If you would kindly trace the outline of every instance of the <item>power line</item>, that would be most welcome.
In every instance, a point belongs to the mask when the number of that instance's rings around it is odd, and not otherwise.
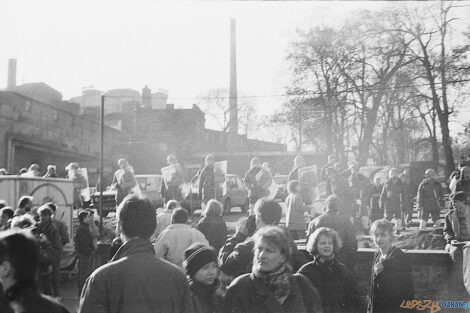
[[[311,91],[300,94],[288,94],[254,95],[244,95],[235,97],[225,96],[197,97],[171,97],[172,100],[210,100],[223,99],[240,98],[244,99],[255,98],[273,98],[309,96],[319,96],[325,93],[323,92],[315,91]],[[348,93],[352,91],[358,91],[362,92],[367,91],[392,90],[411,88],[420,87],[427,87],[432,85],[429,83],[423,83],[421,84],[414,84],[395,86],[388,86],[384,87],[378,86],[362,86],[358,88],[350,88],[346,90],[341,90],[334,93],[339,94]],[[446,84],[451,85],[461,83],[470,82],[470,79],[464,79],[460,80],[454,80],[446,82]],[[129,96],[109,96],[105,95],[105,98],[117,98],[115,99],[125,98],[129,99]],[[148,97],[145,99],[164,99],[164,97]],[[442,82],[435,82],[434,85],[442,85]]]

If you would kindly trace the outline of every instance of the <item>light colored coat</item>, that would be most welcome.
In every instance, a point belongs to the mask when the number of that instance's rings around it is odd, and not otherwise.
[[[189,225],[176,223],[169,226],[163,231],[157,239],[154,245],[155,253],[156,257],[162,258],[182,268],[182,264],[184,256],[184,252],[192,243],[201,243],[208,246],[210,245],[204,235],[198,230]]]

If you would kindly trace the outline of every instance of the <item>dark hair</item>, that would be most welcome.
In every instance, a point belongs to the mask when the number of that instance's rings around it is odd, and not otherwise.
[[[58,207],[54,204],[56,203],[50,202],[48,202],[44,205],[46,205],[52,210],[53,214],[56,212],[57,208]]]
[[[277,226],[267,226],[260,229],[255,233],[254,237],[255,249],[257,245],[260,241],[265,241],[269,244],[274,246],[278,248],[283,256],[285,257],[286,261],[290,263],[293,248],[291,239],[289,237],[283,229]]]
[[[22,209],[25,208],[28,203],[32,202],[32,197],[26,195],[22,195],[24,196],[21,196],[18,202],[18,208]]]
[[[29,281],[35,281],[40,259],[39,247],[35,238],[30,232],[14,230],[9,230],[0,234],[0,263],[7,261],[9,262],[14,270],[13,275],[14,279],[18,282]]]
[[[187,223],[188,218],[188,214],[186,210],[182,208],[177,208],[179,209],[174,210],[172,214],[171,220],[171,224],[180,223],[178,224],[183,224]]]
[[[42,205],[38,210],[37,214],[38,213],[40,215],[47,215],[51,216],[53,213],[52,209],[47,205]]]
[[[392,223],[385,219],[379,219],[381,220],[377,220],[371,225],[370,230],[370,234],[372,235],[376,230],[380,230],[386,232],[393,235],[393,229],[394,225]]]
[[[296,189],[300,184],[301,183],[297,180],[291,180],[288,184],[288,191],[291,193],[296,193]]]
[[[8,206],[3,207],[0,211],[0,215],[6,215],[8,218],[9,219],[13,218],[14,214],[14,212],[12,208]]]
[[[83,223],[84,219],[88,217],[90,213],[87,211],[85,210],[81,210],[83,211],[79,212],[78,217],[79,222],[82,223]]]
[[[260,198],[255,204],[254,209],[259,216],[262,222],[267,225],[276,225],[280,222],[282,215],[282,209],[278,202],[272,200],[268,200],[264,198]]]
[[[332,239],[333,241],[333,250],[335,254],[339,251],[342,246],[342,244],[338,234],[335,230],[327,227],[321,227],[317,229],[316,229],[310,236],[306,245],[306,251],[310,253],[312,255],[316,255],[318,252],[317,245],[318,247],[318,242],[321,236],[323,235],[328,237]]]
[[[148,238],[155,232],[156,226],[156,212],[149,200],[135,195],[129,195],[124,198],[118,209],[118,218],[121,225],[123,234],[131,238],[135,237],[144,238]]]

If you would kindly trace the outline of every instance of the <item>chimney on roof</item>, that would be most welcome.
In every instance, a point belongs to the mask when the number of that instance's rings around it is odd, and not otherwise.
[[[229,128],[228,132],[231,134],[236,135],[238,134],[238,115],[237,92],[237,83],[236,50],[236,19],[232,18],[230,21],[230,69],[230,79],[229,102]]]
[[[16,59],[12,58],[11,57],[8,61],[8,72],[7,89],[11,89],[15,87],[16,87],[17,61]]]

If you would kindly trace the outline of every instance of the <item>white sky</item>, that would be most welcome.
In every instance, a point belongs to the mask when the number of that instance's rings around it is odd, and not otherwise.
[[[229,19],[234,16],[237,20],[237,44],[238,88],[248,95],[280,95],[286,83],[283,79],[286,70],[285,57],[290,35],[297,27],[306,28],[320,23],[331,24],[340,22],[342,18],[357,10],[365,8],[373,9],[383,7],[385,2],[372,2],[346,1],[278,2],[180,1],[174,2],[143,0],[66,1],[62,0],[22,1],[2,0],[0,11],[0,37],[2,41],[0,52],[0,88],[6,87],[7,71],[7,59],[12,57],[18,59],[17,84],[44,81],[61,92],[65,99],[80,95],[82,86],[95,86],[102,91],[117,88],[132,88],[140,91],[146,84],[155,91],[160,88],[168,90],[170,99],[178,107],[187,107],[196,102],[197,96],[205,94],[210,89],[229,86]],[[256,97],[257,113],[266,114],[274,112],[282,102],[282,97]],[[403,5],[399,2],[390,2],[385,5]],[[467,17],[470,8],[463,8]],[[469,6],[470,2],[460,2]]]

